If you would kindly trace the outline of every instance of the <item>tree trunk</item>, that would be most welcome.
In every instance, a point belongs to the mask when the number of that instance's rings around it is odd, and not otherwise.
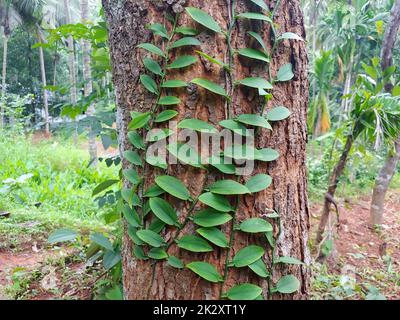
[[[50,136],[49,119],[48,98],[48,93],[46,89],[47,85],[47,81],[46,74],[44,56],[43,47],[39,46],[40,65],[41,73],[43,88],[43,100],[45,116],[45,132],[46,136]],[[37,30],[37,35],[39,43],[43,43],[42,35],[40,34],[40,30]]]
[[[347,137],[346,143],[341,156],[338,163],[332,173],[329,183],[328,190],[325,196],[323,211],[321,218],[316,240],[318,244],[323,240],[323,236],[328,220],[329,220],[331,204],[334,203],[334,197],[338,186],[339,180],[343,173],[346,165],[351,148],[355,139],[353,134]]]
[[[276,75],[278,69],[284,64],[289,62],[293,64],[295,76],[292,82],[275,84],[272,99],[268,107],[284,105],[294,113],[287,121],[276,123],[272,133],[261,130],[257,147],[271,147],[280,152],[281,157],[275,162],[257,165],[257,173],[267,173],[272,176],[274,182],[270,188],[254,196],[247,196],[240,202],[236,217],[238,221],[268,213],[270,209],[280,212],[282,231],[277,242],[278,250],[275,254],[292,256],[309,263],[307,244],[309,224],[306,169],[306,121],[309,87],[307,77],[307,58],[305,42],[283,41],[271,61],[272,74]],[[182,4],[204,9],[225,29],[230,15],[227,1],[217,0],[161,1],[156,2],[125,0],[118,1],[102,0],[107,20],[117,106],[117,125],[121,153],[131,148],[127,138],[128,126],[131,111],[148,111],[151,98],[140,85],[139,78],[143,70],[142,57],[136,47],[139,43],[152,41],[150,32],[144,27],[149,23],[163,22],[165,12],[182,12]],[[125,229],[122,252],[123,262],[123,281],[125,298],[134,300],[149,299],[166,300],[195,299],[203,300],[217,299],[235,284],[249,282],[260,285],[267,296],[269,282],[261,280],[248,270],[230,268],[223,286],[204,281],[186,269],[178,272],[164,263],[153,263],[135,259],[132,253],[133,245]],[[223,99],[189,85],[187,92],[180,95],[182,102],[177,108],[179,120],[190,117],[203,119],[217,126],[219,121],[225,119],[226,107]],[[190,254],[174,245],[169,248],[168,254],[181,257],[185,263],[198,260],[210,262],[223,274],[226,259],[230,259],[243,247],[261,239],[257,237],[236,233],[233,250],[216,250],[210,254]],[[282,33],[290,31],[305,37],[303,17],[298,0],[282,0],[276,12],[275,21]],[[171,166],[167,174],[180,178],[188,188],[192,195],[199,195],[204,187],[214,182],[218,175],[181,166]],[[309,269],[304,266],[279,267],[273,278],[274,282],[287,273],[293,274],[300,280],[301,288],[296,294],[276,297],[282,299],[304,299],[308,295],[310,274]],[[198,76],[222,83],[226,75],[217,67],[203,60],[193,67],[179,72],[179,79],[189,81]],[[227,51],[225,36],[210,33],[200,27],[203,32],[197,37],[204,43],[198,49],[223,61]],[[232,102],[232,111],[234,115],[260,112],[261,99],[247,90],[239,89]],[[268,77],[268,73],[257,63],[244,65],[235,55],[235,78],[240,79],[250,75]],[[248,21],[240,20],[232,36],[234,48],[244,47],[249,39],[246,33],[251,25]],[[259,31],[271,49],[273,36],[269,27],[258,24]],[[254,7],[247,1],[236,1],[237,12],[253,11]],[[179,25],[193,25],[193,21],[184,12],[179,19]],[[154,172],[149,168],[144,182],[148,187],[154,180]],[[177,234],[175,229],[162,234],[166,240],[173,239]],[[193,226],[189,222],[180,234],[193,233]],[[188,207],[180,209],[180,221],[186,220]],[[270,1],[270,9],[274,7],[276,1]],[[123,160],[123,167],[128,168],[129,164]],[[260,245],[267,247],[264,242],[259,241]]]
[[[91,72],[91,46],[89,41],[83,39],[82,43],[83,49],[83,78],[85,83],[84,92],[85,98],[91,95],[93,88]],[[97,166],[97,153],[96,136],[94,132],[90,126],[88,145],[89,143],[89,149],[90,161],[93,166]],[[89,4],[88,0],[81,0],[81,19],[83,24],[87,24],[89,20],[88,18],[89,10]],[[93,103],[87,109],[86,113],[89,117],[93,117],[95,112],[95,107]]]
[[[8,43],[8,37],[5,33],[3,36],[3,53],[2,74],[2,86],[1,99],[0,114],[0,118],[1,128],[4,128],[5,124],[5,115],[6,95],[7,85],[6,81],[7,71],[7,63]]]
[[[75,53],[74,40],[72,36],[67,37],[68,55],[68,62],[70,82],[70,102],[72,106],[76,106],[77,102],[77,97],[76,76]],[[66,23],[71,24],[72,22],[70,9],[69,0],[64,0],[64,6],[66,17]],[[77,132],[77,123],[74,119],[75,130],[74,135],[74,141],[76,145],[78,141]]]
[[[400,138],[399,136],[395,144],[395,149],[394,153],[389,153],[388,157],[377,178],[375,184],[371,203],[370,214],[370,222],[372,226],[377,225],[381,225],[383,222],[383,215],[385,210],[384,206],[386,193],[389,187],[391,181],[396,171],[397,165],[400,159]],[[393,49],[396,42],[397,34],[400,27],[400,0],[397,0],[393,6],[391,13],[391,17],[388,26],[386,30],[381,53],[381,66],[383,71],[393,65]],[[393,86],[389,81],[385,85],[386,92],[391,93]]]

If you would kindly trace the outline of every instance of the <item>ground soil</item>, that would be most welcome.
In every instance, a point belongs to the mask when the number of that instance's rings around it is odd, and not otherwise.
[[[372,228],[369,223],[370,196],[362,196],[357,199],[339,199],[339,211],[340,221],[339,225],[335,230],[335,254],[333,258],[328,259],[329,271],[336,273],[344,273],[344,269],[351,270],[360,278],[366,273],[370,274],[372,281],[375,274],[387,274],[388,266],[387,258],[391,259],[391,266],[393,273],[398,277],[400,270],[400,190],[396,191],[391,190],[388,194],[386,204],[384,219],[384,223],[380,229]],[[311,207],[312,219],[312,235],[314,235],[319,221],[319,216],[322,211],[322,206],[314,203]],[[397,285],[391,286],[387,286],[383,291],[387,298],[392,299],[400,299],[400,283],[396,279]]]
[[[344,268],[351,269],[361,279],[367,272],[370,276],[369,281],[376,281],[381,288],[377,274],[387,274],[388,265],[384,257],[391,257],[393,272],[400,274],[400,191],[390,191],[388,196],[385,214],[385,222],[380,231],[369,227],[369,209],[370,197],[366,196],[351,200],[339,199],[340,223],[335,242],[336,251],[335,258],[327,261],[330,272],[339,274],[344,272]],[[66,254],[65,250],[55,250],[42,243],[32,246],[34,239],[19,246],[17,251],[6,246],[2,246],[0,250],[0,299],[6,299],[5,287],[11,285],[13,269],[23,268],[27,271],[32,270],[41,270],[45,275],[52,272],[43,267],[48,263],[49,258],[55,260]],[[80,275],[85,272],[84,263],[71,261],[64,266],[56,268],[54,275],[56,286],[62,287],[62,291],[46,290],[39,280],[31,284],[30,290],[36,292],[30,299],[58,299],[63,298],[88,299],[91,295],[91,288],[87,287],[82,290],[76,290],[76,287],[59,284],[63,277],[63,268],[68,268],[72,278]],[[400,285],[397,280],[397,285],[389,285],[383,288],[382,292],[388,299],[400,299]],[[322,205],[312,204],[311,209],[312,217],[312,238],[318,223]],[[387,281],[381,279],[381,283]]]

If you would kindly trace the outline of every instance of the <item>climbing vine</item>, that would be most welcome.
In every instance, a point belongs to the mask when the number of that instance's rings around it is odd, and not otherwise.
[[[279,158],[278,152],[269,148],[261,149],[245,144],[235,144],[223,150],[222,154],[212,155],[206,164],[195,150],[178,142],[166,143],[175,132],[165,126],[179,114],[172,108],[182,102],[175,94],[175,90],[189,86],[198,86],[225,100],[225,118],[218,125],[236,135],[247,136],[254,133],[256,139],[259,130],[272,130],[271,122],[286,120],[291,115],[287,107],[279,106],[266,110],[272,96],[274,83],[291,81],[294,76],[291,64],[282,65],[274,79],[271,72],[270,62],[280,43],[285,39],[302,41],[301,37],[291,32],[279,33],[273,19],[280,2],[278,0],[272,13],[263,0],[249,0],[259,7],[258,12],[236,13],[236,1],[230,0],[229,5],[229,19],[226,30],[204,11],[198,8],[187,7],[184,12],[195,22],[215,34],[221,34],[226,38],[227,52],[224,62],[201,51],[193,49],[193,55],[179,55],[170,62],[171,53],[182,47],[195,48],[202,44],[195,36],[199,33],[195,28],[179,25],[179,14],[174,17],[167,16],[168,24],[156,23],[148,26],[156,40],[161,39],[161,43],[141,43],[137,49],[145,55],[143,62],[146,72],[140,76],[141,85],[154,97],[148,112],[132,112],[128,136],[133,148],[124,152],[123,157],[132,164],[132,168],[123,171],[123,176],[130,184],[129,188],[121,190],[122,199],[120,209],[128,225],[128,234],[134,244],[134,254],[137,259],[167,263],[172,267],[180,269],[186,268],[209,282],[221,284],[221,298],[236,299],[256,299],[271,298],[274,293],[290,294],[299,290],[300,282],[292,275],[286,275],[274,284],[274,269],[279,264],[303,264],[293,257],[276,257],[276,239],[280,236],[281,223],[279,214],[272,210],[267,216],[238,221],[236,216],[242,197],[262,192],[272,184],[272,178],[266,174],[257,174],[247,179],[235,165],[236,161],[246,160],[258,162],[272,162]],[[149,149],[164,140],[170,155],[177,158],[182,165],[192,166],[202,170],[217,170],[223,178],[203,188],[202,192],[194,198],[181,180],[168,174],[168,162],[160,155],[149,155]],[[272,50],[268,48],[260,34],[250,30],[246,34],[257,42],[260,49],[248,48],[235,48],[231,37],[240,19],[258,20],[269,25],[272,31]],[[171,70],[183,69],[198,63],[198,56],[225,70],[225,88],[219,84],[221,79],[210,80],[197,77],[188,82],[170,77]],[[168,253],[171,245],[177,245],[180,249],[196,253],[206,253],[214,251],[215,247],[226,251],[225,267],[221,274],[213,264],[202,261],[193,261],[185,265],[179,257],[172,256]],[[237,90],[242,86],[256,90],[263,102],[257,114],[233,115],[232,103],[238,99]],[[264,298],[262,287],[249,283],[238,284],[223,293],[231,268],[246,268],[268,282],[268,296]],[[234,61],[236,55],[262,63],[269,76],[268,80],[260,77],[236,78]],[[235,242],[235,236],[238,232],[259,235],[261,240],[270,247],[272,252],[268,260],[264,247],[252,243],[241,249],[231,258],[231,252]],[[199,133],[219,134],[219,130],[210,123],[197,119],[184,119],[178,123],[177,129],[189,129]],[[145,190],[144,180],[150,167],[158,168],[162,174],[155,177],[155,184]],[[179,207],[188,207],[185,220],[180,222],[178,211],[165,197],[169,196],[183,202]],[[162,235],[166,228],[176,228],[173,238],[166,242]],[[184,234],[185,226],[192,222],[196,227],[196,234]],[[229,223],[228,235],[220,227]],[[234,159],[232,163],[223,162],[227,159]]]

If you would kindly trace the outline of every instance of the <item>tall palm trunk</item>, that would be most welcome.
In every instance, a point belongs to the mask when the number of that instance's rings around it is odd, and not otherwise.
[[[49,118],[48,97],[48,91],[46,90],[47,84],[44,55],[43,47],[39,46],[40,65],[42,81],[43,89],[43,100],[44,108],[45,116],[44,114],[45,120],[45,132],[46,136],[49,136],[50,132],[49,123]],[[40,45],[41,44],[43,43],[42,34],[41,36],[40,30],[37,29],[37,37]]]
[[[6,93],[6,88],[7,64],[8,44],[8,37],[4,31],[3,40],[3,54],[2,75],[2,88],[1,97],[0,114],[1,120],[0,120],[2,129],[5,125],[5,113]]]
[[[395,144],[395,151],[389,155],[376,180],[371,203],[370,214],[370,221],[371,225],[381,225],[383,222],[385,196],[396,170],[400,157],[400,138],[399,136]],[[400,27],[400,0],[397,0],[392,9],[390,21],[386,30],[381,53],[381,61],[382,71],[393,65],[393,49],[396,41],[397,33]],[[385,86],[386,92],[391,93],[392,89],[392,85],[388,82]]]
[[[91,94],[93,90],[93,86],[91,78],[91,56],[90,58],[91,50],[91,46],[89,41],[83,39],[83,76],[85,84],[84,93],[86,98]],[[97,166],[97,153],[96,136],[94,132],[90,126],[89,139],[89,152],[90,158],[92,165]],[[89,0],[81,0],[81,19],[83,24],[88,24],[89,4]],[[95,111],[95,107],[93,103],[87,108],[86,114],[90,117],[94,116]]]
[[[77,104],[77,99],[76,76],[75,56],[74,39],[70,35],[67,39],[68,53],[68,65],[69,69],[70,87],[70,102],[73,107]],[[69,24],[72,22],[70,9],[69,0],[64,0],[64,6],[66,17],[66,23]],[[77,123],[74,119],[75,128],[74,139],[75,144],[77,144]]]

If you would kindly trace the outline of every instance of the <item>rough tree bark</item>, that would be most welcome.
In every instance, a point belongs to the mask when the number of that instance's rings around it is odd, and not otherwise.
[[[294,113],[288,120],[275,124],[273,132],[261,131],[257,147],[271,147],[280,152],[281,156],[277,162],[257,165],[256,173],[267,172],[275,180],[270,188],[254,197],[246,195],[239,207],[237,217],[239,221],[264,214],[273,209],[281,214],[282,232],[278,242],[278,254],[294,256],[306,262],[310,261],[307,245],[309,222],[306,169],[306,121],[309,86],[307,78],[307,56],[305,43],[297,41],[284,41],[279,47],[271,63],[272,74],[276,75],[278,69],[284,64],[289,62],[293,64],[295,76],[293,81],[275,85],[273,93],[273,98],[268,107],[284,105]],[[117,104],[117,123],[121,153],[130,148],[127,136],[127,128],[132,110],[142,111],[149,110],[151,98],[140,85],[139,76],[143,71],[142,56],[136,47],[139,43],[153,41],[145,24],[164,21],[164,12],[183,12],[183,6],[193,6],[203,9],[225,28],[229,19],[227,0],[160,0],[156,1],[134,0],[102,0],[109,31],[109,39]],[[246,270],[230,270],[228,278],[223,287],[206,282],[187,270],[178,271],[161,262],[152,266],[148,261],[139,261],[133,258],[131,241],[125,232],[122,249],[124,293],[126,299],[219,299],[221,291],[225,291],[235,284],[249,282],[261,285],[267,297],[268,282],[261,280]],[[182,102],[177,108],[179,120],[190,117],[202,119],[216,125],[225,118],[225,103],[223,99],[194,86],[190,86],[181,96]],[[304,22],[299,0],[282,0],[276,12],[276,22],[281,32],[292,31],[305,38]],[[170,167],[168,174],[179,177],[194,196],[199,195],[203,187],[215,181],[215,175],[179,165]],[[179,74],[179,79],[189,81],[194,78],[202,77],[225,83],[225,73],[205,59]],[[271,29],[267,24],[239,21],[233,37],[235,47],[244,47],[252,45],[246,33],[251,27],[259,32],[271,48]],[[202,31],[198,37],[202,42],[201,50],[223,61],[228,50],[223,35],[215,35],[196,25]],[[300,292],[278,299],[306,299],[309,288],[310,271],[306,266],[279,267],[274,276],[274,282],[282,275],[292,272],[301,282]],[[181,257],[185,263],[195,260],[207,261],[214,264],[222,274],[227,250],[216,250],[210,254],[189,254],[173,245],[169,250],[169,254]],[[252,90],[240,89],[233,100],[233,113],[237,115],[247,113],[258,113],[261,101]],[[243,78],[251,75],[269,77],[264,67],[256,63],[251,64],[235,57],[235,78]],[[251,243],[260,242],[258,237],[237,234],[234,247],[230,253],[232,258],[239,249]],[[258,9],[250,2],[241,0],[237,2],[237,12],[254,11]],[[184,25],[194,24],[185,14],[181,14],[179,24]],[[175,236],[176,230],[167,230],[163,236],[167,241]],[[146,186],[154,181],[153,173],[148,171]],[[179,207],[180,219],[184,219],[187,208]],[[194,227],[189,223],[183,233],[193,233]],[[267,1],[272,11],[277,1]],[[128,162],[123,162],[124,168],[129,166]]]
[[[89,41],[83,39],[82,43],[83,49],[83,78],[85,83],[84,92],[85,97],[90,96],[93,90],[93,85],[91,77],[91,46]],[[90,127],[89,135],[89,139],[88,143],[89,145],[89,149],[90,161],[93,166],[97,166],[97,154],[96,135]],[[87,24],[89,21],[88,17],[89,13],[89,0],[81,0],[81,19],[83,24]],[[93,103],[87,108],[86,114],[90,117],[94,116],[95,111],[95,107]]]
[[[385,198],[386,193],[389,187],[391,181],[396,171],[397,165],[400,159],[400,138],[399,136],[396,142],[395,140],[395,150],[389,154],[384,165],[381,170],[376,180],[371,203],[370,214],[370,222],[372,226],[377,225],[381,225],[383,221]],[[393,6],[391,13],[391,18],[386,30],[381,53],[381,63],[382,71],[393,65],[393,49],[396,42],[397,34],[400,27],[400,0],[397,0]],[[389,81],[385,86],[386,92],[391,93],[393,86]]]

